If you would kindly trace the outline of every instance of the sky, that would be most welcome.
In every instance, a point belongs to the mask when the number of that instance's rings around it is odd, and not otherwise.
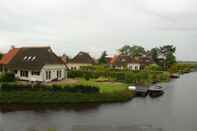
[[[178,48],[176,54],[178,60],[197,60],[197,36],[197,0],[0,0],[0,52],[7,52],[13,44],[15,47],[30,46],[51,46],[54,51],[59,55],[66,54],[73,57],[79,51],[84,51],[88,52],[95,57],[97,57],[105,50],[111,55],[115,54],[119,48],[126,44],[133,45],[141,45],[148,49],[161,46],[167,44],[172,44]]]

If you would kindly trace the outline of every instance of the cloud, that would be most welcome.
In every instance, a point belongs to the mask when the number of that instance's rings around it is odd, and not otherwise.
[[[194,0],[134,0],[74,0],[15,0],[0,0],[0,46],[2,51],[7,51],[11,45],[21,46],[44,45],[51,45],[59,55],[65,53],[73,56],[78,52],[76,51],[84,50],[89,52],[95,56],[99,56],[103,50],[107,50],[111,54],[115,53],[116,49],[127,43],[131,44],[136,43],[144,46],[147,48],[158,46],[171,42],[178,47],[178,52],[177,54],[179,59],[197,59],[197,55],[193,55],[191,52],[191,45],[197,41],[195,37],[197,26],[197,10],[196,8],[197,2]],[[188,55],[186,56],[182,55],[182,51],[187,51]]]

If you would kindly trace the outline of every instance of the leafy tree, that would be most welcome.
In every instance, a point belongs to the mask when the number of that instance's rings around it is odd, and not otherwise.
[[[141,46],[139,46],[135,45],[131,47],[131,52],[133,57],[139,56],[143,56],[141,55],[145,54],[145,49]]]
[[[123,46],[123,47],[119,49],[120,53],[124,55],[128,55],[133,57],[142,56],[144,53],[145,55],[145,49],[141,46],[136,45],[132,46],[127,45]]]
[[[123,47],[119,49],[119,52],[123,55],[127,55],[131,56],[131,46],[127,45],[124,45]]]
[[[107,53],[108,52],[104,51],[99,59],[99,64],[107,64]]]
[[[154,62],[157,63],[158,63],[158,57],[160,53],[160,49],[156,47],[152,49],[151,50],[151,56]]]
[[[167,68],[166,69],[170,67],[172,65],[176,63],[176,56],[175,58],[176,47],[175,47],[172,45],[166,45],[160,48],[161,51],[160,51],[166,58],[166,59],[163,64],[165,67],[163,68]]]

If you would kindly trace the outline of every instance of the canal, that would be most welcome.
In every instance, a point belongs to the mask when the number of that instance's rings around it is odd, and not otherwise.
[[[102,128],[106,128],[106,131],[110,131],[110,129],[114,129],[116,131],[119,129],[125,131],[129,130],[134,131],[197,131],[197,73],[190,73],[182,76],[178,79],[165,84],[164,85],[166,89],[165,94],[161,97],[154,99],[149,97],[143,98],[136,98],[126,103],[94,105],[82,105],[77,108],[66,109],[48,110],[41,110],[37,111],[33,110],[27,110],[25,111],[19,110],[4,112],[0,112],[0,131],[67,131],[71,130],[80,131],[86,131],[81,129],[89,128],[93,128],[94,130],[98,130]]]

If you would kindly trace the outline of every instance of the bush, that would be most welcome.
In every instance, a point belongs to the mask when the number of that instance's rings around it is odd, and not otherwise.
[[[195,70],[195,65],[193,64],[176,64],[172,65],[169,69],[169,72],[172,73],[181,73],[179,74],[187,73],[191,72],[194,68]]]
[[[90,80],[90,78],[94,79],[98,79],[99,77],[103,77],[112,79],[119,82],[130,83],[142,85],[146,85],[150,84],[154,82],[159,82],[165,80],[165,81],[169,80],[169,73],[160,71],[139,71],[135,72],[129,71],[104,71],[106,72],[100,71],[88,71],[76,70],[74,71],[69,71],[68,73],[68,77],[71,78],[84,78],[88,77]]]
[[[20,84],[7,84],[3,83],[1,87],[1,91],[9,91],[7,92],[12,91],[45,91],[54,92],[52,93],[56,92],[60,92],[75,93],[99,93],[99,88],[93,86],[83,85],[67,85],[63,86],[59,85],[54,85],[50,86],[44,85],[33,85],[35,86],[24,84],[26,85]]]
[[[3,73],[5,74],[1,74],[0,77],[0,82],[11,82],[15,81],[15,75],[12,73]]]
[[[147,66],[146,65],[145,70],[152,71],[161,71],[162,69],[159,65],[155,64],[152,64]]]

